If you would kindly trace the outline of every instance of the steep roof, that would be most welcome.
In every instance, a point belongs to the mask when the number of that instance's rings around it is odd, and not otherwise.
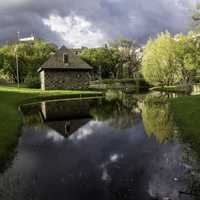
[[[71,50],[66,48],[65,46],[62,46],[59,50],[46,61],[38,70],[39,72],[43,70],[44,69],[59,69],[74,70],[78,69],[79,70],[92,70],[93,68],[84,61]],[[64,63],[63,59],[63,55],[66,54],[68,55],[68,63]]]

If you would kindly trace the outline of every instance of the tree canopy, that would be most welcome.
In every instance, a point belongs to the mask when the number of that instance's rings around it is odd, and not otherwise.
[[[179,79],[178,74],[178,72],[176,66],[175,54],[176,48],[176,43],[174,39],[172,38],[170,33],[166,32],[167,33],[162,33],[158,35],[158,37],[154,40],[150,39],[145,47],[144,52],[142,63],[142,73],[146,81],[154,85],[170,85],[172,84]]]
[[[120,62],[121,64],[121,58],[118,50],[113,48],[97,48],[93,49],[84,49],[80,55],[83,60],[84,60],[94,68],[94,71],[97,75],[99,72],[101,66],[101,71],[103,79],[104,78],[108,78],[112,76],[114,76],[115,78],[117,71],[117,66]]]
[[[200,63],[200,58],[199,54],[200,48],[200,37],[196,34],[192,32],[191,32],[187,35],[179,34],[175,36],[176,44],[176,58],[177,68],[179,71],[181,76],[181,80],[185,82],[186,84],[191,82],[193,78],[193,77],[198,69],[198,67]]]
[[[141,58],[138,58],[136,50],[139,46],[133,41],[129,40],[120,38],[120,39],[113,41],[109,43],[109,47],[102,48],[88,49],[87,48],[83,50],[80,57],[93,67],[96,74],[98,74],[101,67],[102,77],[103,78],[108,78],[112,77],[117,78],[129,78],[134,72],[138,70],[141,62]]]
[[[141,59],[139,55],[138,57],[137,50],[138,48],[139,50],[139,46],[135,41],[129,40],[128,40],[125,38],[119,38],[115,40],[110,42],[109,45],[113,48],[118,49],[121,57],[122,63],[122,70],[123,76],[128,78],[130,75],[139,70],[141,62]]]
[[[55,52],[56,50],[56,46],[52,44],[46,42],[42,40],[37,39],[37,40],[29,42],[24,42],[7,44],[2,46],[0,49],[0,65],[1,73],[8,75],[13,81],[16,81],[16,55],[18,56],[19,64],[20,83],[21,82],[23,82],[27,75],[28,76],[38,76],[37,71],[37,70],[40,66],[42,64],[46,61],[49,56],[51,52]]]
[[[169,32],[164,33],[160,33],[155,40],[150,39],[145,47],[142,63],[142,73],[146,81],[155,86],[162,85],[160,86],[169,85],[174,85],[179,83],[183,83],[189,84],[191,83],[198,69],[200,62],[200,58],[199,54],[200,48],[200,36],[196,33],[191,32],[186,35],[180,34],[175,35],[177,36],[173,36]]]

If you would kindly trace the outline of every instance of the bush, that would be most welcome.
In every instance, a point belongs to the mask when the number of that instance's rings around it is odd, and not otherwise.
[[[40,81],[39,76],[33,76],[29,75],[25,78],[24,82],[27,87],[32,88],[40,88]]]

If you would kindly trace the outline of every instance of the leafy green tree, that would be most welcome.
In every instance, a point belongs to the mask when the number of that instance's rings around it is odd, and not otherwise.
[[[122,67],[122,73],[124,78],[128,78],[131,77],[132,74],[139,69],[141,62],[140,58],[138,56],[136,51],[139,47],[135,41],[128,40],[124,38],[120,38],[118,39],[113,41],[108,44],[113,48],[118,49],[120,54],[122,63],[120,63]]]
[[[176,60],[178,67],[180,71],[182,81],[184,81],[184,83],[189,84],[193,81],[194,76],[200,64],[200,58],[199,54],[200,48],[200,37],[196,34],[192,32],[191,32],[187,35],[179,34],[175,36],[176,46]]]
[[[151,84],[156,86],[161,85],[161,86],[168,85],[172,85],[179,81],[181,77],[180,78],[178,67],[177,69],[176,56],[176,42],[170,33],[166,32],[164,33],[160,33],[155,40],[150,39],[147,44],[144,50],[144,53],[142,61],[142,73],[146,81]]]
[[[109,47],[104,48],[88,49],[87,48],[83,50],[80,56],[84,60],[93,67],[96,75],[99,74],[100,69],[101,67],[102,78],[112,78],[110,77],[119,78],[127,78],[131,76],[139,67],[140,65],[140,59],[137,57],[136,50],[138,47],[136,43],[122,38],[119,39],[109,43]]]
[[[56,51],[56,49],[55,45],[50,44],[42,40],[37,40],[29,42],[25,42],[13,43],[5,45],[0,48],[0,66],[4,73],[10,75],[15,82],[16,80],[16,54],[17,54],[19,62],[19,66],[20,82],[23,82],[26,76],[38,76],[37,71],[38,68],[46,61],[50,54],[52,52]]]
[[[106,78],[115,77],[116,75],[116,65],[121,62],[120,61],[121,58],[119,53],[116,49],[108,48],[98,48],[94,49],[84,49],[80,55],[83,60],[84,60],[94,68],[95,75],[96,74],[98,74],[101,67],[102,78]]]

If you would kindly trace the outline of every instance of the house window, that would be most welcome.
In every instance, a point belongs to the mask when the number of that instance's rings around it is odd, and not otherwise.
[[[69,62],[69,58],[68,54],[63,54],[63,60],[64,64],[67,64]]]

